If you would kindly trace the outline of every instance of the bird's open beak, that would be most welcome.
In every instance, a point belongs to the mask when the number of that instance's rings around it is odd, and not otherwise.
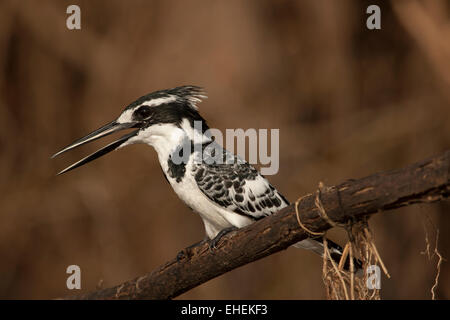
[[[74,142],[53,155],[51,158],[54,158],[59,155],[67,151],[75,148],[85,144],[118,131],[130,128],[134,128],[139,127],[137,123],[119,123],[115,121],[107,124],[98,129],[82,138]],[[100,149],[59,172],[58,175],[62,174],[83,165],[100,157],[118,148],[129,139],[137,134],[139,130],[136,130],[132,132],[123,136],[117,140]]]

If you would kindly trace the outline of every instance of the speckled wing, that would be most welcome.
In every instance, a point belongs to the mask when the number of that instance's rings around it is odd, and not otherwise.
[[[254,220],[257,220],[276,212],[290,203],[252,166],[238,157],[231,155],[234,159],[233,163],[213,164],[209,164],[203,163],[195,166],[193,174],[199,188],[208,198],[220,206],[238,214],[246,216]]]

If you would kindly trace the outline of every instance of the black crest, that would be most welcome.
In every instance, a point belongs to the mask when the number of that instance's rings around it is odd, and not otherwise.
[[[206,122],[201,116],[197,110],[197,105],[201,100],[202,98],[206,98],[205,93],[201,87],[195,86],[181,86],[175,88],[157,91],[141,97],[129,105],[128,105],[126,109],[133,109],[139,106],[142,106],[136,109],[133,116],[138,121],[145,121],[146,125],[144,128],[158,123],[172,123],[178,126],[180,126],[184,118],[190,121],[191,126],[194,126],[194,121],[200,121],[202,125],[202,132],[205,132],[209,128]],[[155,106],[147,107],[144,102],[150,102],[155,99],[167,98],[171,97],[175,100]]]

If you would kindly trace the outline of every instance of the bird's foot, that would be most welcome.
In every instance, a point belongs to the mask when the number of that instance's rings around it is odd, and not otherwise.
[[[221,230],[214,238],[209,241],[209,247],[210,251],[213,251],[215,248],[216,250],[217,245],[220,240],[225,234],[229,233],[238,229],[237,227],[231,226],[233,227],[226,228]]]
[[[192,250],[196,247],[200,246],[209,241],[206,237],[204,239],[185,248],[178,252],[176,259],[179,261],[185,258],[190,258],[192,255]]]

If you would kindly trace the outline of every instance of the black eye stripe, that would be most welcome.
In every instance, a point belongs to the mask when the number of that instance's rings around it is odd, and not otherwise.
[[[133,114],[135,118],[136,118],[139,120],[145,119],[149,117],[150,117],[153,112],[152,108],[146,105],[140,107],[136,110],[135,110]]]

